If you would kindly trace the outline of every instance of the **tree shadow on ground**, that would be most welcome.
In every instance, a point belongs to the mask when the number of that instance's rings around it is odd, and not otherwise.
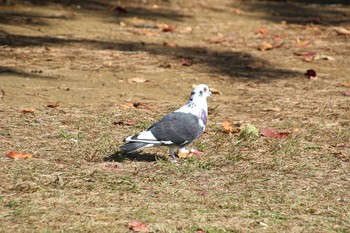
[[[193,68],[197,65],[205,65],[207,68],[207,72],[214,72],[218,74],[226,75],[238,79],[254,79],[264,81],[276,79],[296,77],[303,77],[300,72],[279,68],[262,59],[255,57],[248,53],[231,51],[216,51],[201,47],[167,47],[162,44],[133,42],[126,41],[116,42],[95,40],[83,39],[49,37],[47,36],[32,36],[12,35],[8,33],[0,37],[0,45],[5,45],[11,47],[42,46],[51,46],[75,43],[90,49],[111,50],[123,51],[146,52],[157,55],[162,55],[166,56],[174,62],[180,62],[180,59],[187,59],[193,61]],[[251,63],[258,64],[259,67],[251,68]]]
[[[7,75],[5,76],[12,75],[18,77],[28,78],[45,79],[49,79],[54,80],[52,79],[57,79],[56,77],[52,77],[46,76],[41,74],[42,71],[38,70],[40,71],[33,70],[33,72],[31,73],[25,72],[15,68],[10,67],[0,66],[0,76],[2,76]]]
[[[232,4],[233,7],[242,9],[247,12],[262,13],[264,15],[253,16],[251,17],[263,18],[271,21],[278,22],[284,21],[291,24],[299,24],[303,25],[308,24],[316,24],[328,26],[334,26],[349,23],[350,21],[350,8],[344,5],[350,5],[349,1],[324,0],[319,1],[313,0],[302,0],[286,1],[267,0],[265,1],[242,1]],[[342,8],[331,4],[342,4],[347,8]]]
[[[103,159],[103,161],[108,162],[123,162],[127,160],[133,161],[146,162],[155,162],[159,160],[168,160],[166,157],[162,156],[158,156],[157,154],[149,153],[138,152],[130,153],[126,153],[122,151],[118,151],[114,153],[106,156]]]

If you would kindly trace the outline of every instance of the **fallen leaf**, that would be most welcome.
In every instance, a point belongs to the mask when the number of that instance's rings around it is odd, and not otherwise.
[[[135,221],[131,221],[128,223],[128,227],[131,231],[136,232],[149,232],[149,230],[146,225],[138,221],[134,220]]]
[[[196,155],[197,156],[202,154],[204,152],[199,151],[195,149],[191,149],[191,150],[188,151],[190,152],[182,152],[178,151],[177,154],[179,158],[188,158],[194,156],[192,155]]]
[[[223,126],[224,132],[229,134],[233,132],[233,128],[231,122],[227,120],[226,120],[221,123],[222,128]]]
[[[346,96],[350,96],[350,92],[343,92],[343,95]]]
[[[268,34],[267,30],[264,28],[262,27],[258,29],[255,33],[256,34],[260,34],[264,36]]]
[[[227,42],[227,39],[225,38],[212,38],[206,41],[210,44],[219,44]]]
[[[162,31],[165,32],[171,32],[171,33],[175,32],[175,27],[172,25],[165,25],[167,26],[163,27]]]
[[[272,37],[273,41],[278,42],[282,39],[280,35],[275,35]]]
[[[293,54],[297,56],[301,56],[303,57],[303,61],[310,62],[314,61],[315,60],[315,56],[318,54],[315,52],[294,52]]]
[[[123,104],[117,105],[120,107],[126,109],[135,107],[133,105],[135,104],[132,103],[125,103],[127,104]]]
[[[206,233],[206,230],[199,228],[195,231],[198,233]]]
[[[272,44],[271,46],[271,44],[267,42],[263,42],[263,44],[259,46],[258,45],[258,50],[264,51],[273,49],[274,48]]]
[[[192,64],[193,63],[189,60],[183,58],[180,60],[180,64],[183,66],[191,66]]]
[[[350,82],[345,82],[341,84],[343,85],[341,86],[348,87],[350,88]]]
[[[276,131],[271,128],[266,128],[262,130],[261,133],[263,135],[266,137],[271,138],[283,138],[288,136],[291,134],[288,132],[280,132]]]
[[[176,43],[165,42],[164,41],[163,46],[170,47],[174,48],[178,46],[177,45]]]
[[[56,108],[60,106],[61,105],[57,102],[55,103],[47,104],[46,107],[51,108]]]
[[[143,102],[135,102],[134,104],[133,102],[133,107],[137,108],[142,107],[149,110],[154,111],[156,110],[152,107],[151,107],[145,103]]]
[[[299,37],[298,38],[297,36],[295,45],[298,47],[304,48],[309,46],[310,45],[310,41],[309,40],[301,41]]]
[[[143,78],[136,77],[134,78],[128,79],[128,82],[131,83],[142,83],[149,82],[151,81]]]
[[[333,29],[337,32],[338,35],[350,35],[350,30],[347,29],[342,27],[337,27]]]
[[[317,79],[317,75],[316,71],[312,69],[308,69],[304,75],[310,79],[312,80],[316,80]]]
[[[251,124],[247,124],[242,130],[241,128],[240,134],[238,136],[239,139],[247,138],[251,138],[258,137],[259,135],[259,131],[255,126]]]
[[[276,107],[271,107],[263,109],[263,111],[274,112],[279,112],[282,110],[280,108]]]
[[[35,109],[31,108],[27,108],[29,109],[23,109],[19,112],[24,113],[31,113],[35,112]]]
[[[323,54],[319,55],[316,55],[314,58],[314,60],[329,60],[331,61],[336,60],[332,57],[327,55],[321,55]]]
[[[210,88],[210,92],[213,94],[223,95],[222,94],[222,92],[214,88]]]
[[[115,125],[120,125],[131,126],[136,124],[136,122],[132,121],[116,121],[112,123]]]
[[[8,151],[10,152],[6,152],[5,155],[10,158],[15,159],[24,159],[33,157],[33,155],[32,154],[20,153],[22,152]]]

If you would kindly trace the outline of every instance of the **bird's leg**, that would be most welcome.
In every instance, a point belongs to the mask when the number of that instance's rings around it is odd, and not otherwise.
[[[173,160],[171,161],[175,163],[177,162],[175,155],[175,153],[176,147],[170,147],[169,150],[170,155],[171,155]]]

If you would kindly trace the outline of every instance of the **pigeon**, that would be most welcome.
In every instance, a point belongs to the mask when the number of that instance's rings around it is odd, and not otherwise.
[[[184,148],[191,143],[201,135],[205,130],[208,117],[207,97],[212,96],[208,86],[204,84],[200,84],[193,89],[190,95],[189,99],[185,105],[173,112],[166,115],[157,122],[144,131],[135,135],[126,137],[124,140],[125,144],[119,147],[123,151],[127,153],[131,153],[143,148],[157,146],[168,146],[171,157],[173,162],[176,162],[175,151],[177,150],[182,153],[189,153],[189,151]]]

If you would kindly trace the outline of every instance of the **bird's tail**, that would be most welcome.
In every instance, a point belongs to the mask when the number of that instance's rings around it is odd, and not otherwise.
[[[151,146],[150,145],[149,143],[137,142],[128,142],[123,145],[119,147],[122,150],[127,153],[130,153],[147,146]]]

